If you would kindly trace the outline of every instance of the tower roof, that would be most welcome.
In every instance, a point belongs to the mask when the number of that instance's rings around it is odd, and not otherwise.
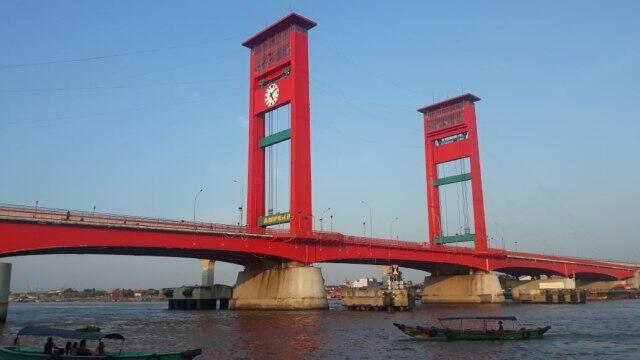
[[[242,43],[242,45],[249,48],[253,48],[254,46],[259,44],[273,34],[283,30],[292,25],[297,25],[307,30],[311,29],[317,25],[315,22],[305,17],[293,12],[279,20],[253,36]]]
[[[427,106],[419,109],[416,111],[423,113],[423,114],[428,112],[449,106],[453,104],[465,101],[475,102],[482,99],[470,93],[465,93],[465,94],[455,97],[439,102]]]

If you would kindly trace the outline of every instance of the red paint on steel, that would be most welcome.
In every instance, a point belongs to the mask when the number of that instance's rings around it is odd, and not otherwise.
[[[437,169],[438,164],[460,159],[469,158],[470,162],[470,167],[475,240],[475,249],[480,252],[488,251],[485,220],[478,140],[474,102],[481,99],[471,94],[464,94],[417,110],[424,114],[424,132],[427,186],[428,221],[429,229],[429,242],[431,246],[438,247],[435,240],[443,235],[442,226],[442,219],[439,192],[436,182],[439,177]],[[465,138],[450,143],[438,144],[436,142],[453,136],[466,134]]]
[[[247,233],[245,227],[93,213],[69,212],[63,210],[39,209],[0,206],[0,257],[37,254],[108,254],[206,258],[246,265],[261,259],[295,261],[303,263],[326,262],[364,264],[398,264],[405,267],[434,272],[463,272],[470,269],[484,271],[498,271],[514,275],[537,275],[544,274],[607,279],[623,279],[633,276],[635,271],[640,270],[640,265],[613,263],[587,259],[495,250],[480,253],[473,249],[450,246],[433,247],[420,243],[349,236],[330,232],[316,232],[303,236],[292,235],[288,232],[268,230],[263,234]]]
[[[204,258],[248,265],[261,259],[295,261],[303,263],[326,262],[365,264],[393,264],[431,272],[498,271],[514,275],[537,275],[541,274],[612,279],[630,278],[640,269],[640,265],[498,250],[487,247],[476,122],[474,103],[479,97],[467,94],[420,109],[424,116],[429,234],[429,244],[348,236],[330,232],[312,232],[308,46],[307,30],[317,25],[312,21],[294,13],[282,19],[243,43],[250,48],[249,153],[247,212],[247,227],[208,223],[13,206],[0,206],[0,257],[39,254],[109,254]],[[265,154],[259,140],[265,136],[264,115],[267,111],[287,104],[291,104],[291,224],[288,232],[259,227],[259,219],[265,213]],[[436,246],[435,239],[442,234],[439,196],[435,183],[438,178],[437,164],[470,156],[476,248],[472,249],[453,246]],[[269,82],[276,82],[280,89],[279,99],[269,107],[263,100]],[[466,132],[466,138],[452,143],[436,145],[434,141]]]
[[[312,232],[311,154],[310,149],[309,69],[308,62],[308,45],[307,30],[315,26],[314,22],[297,14],[292,13],[244,42],[243,45],[251,49],[250,62],[249,136],[248,196],[247,201],[247,224],[250,231],[260,233],[265,232],[259,225],[259,218],[265,214],[265,149],[260,147],[259,140],[265,136],[264,115],[269,111],[288,104],[291,108],[291,121],[290,202],[289,211],[291,215],[290,234],[307,235]],[[276,103],[270,106],[265,104],[264,97],[268,83],[275,83],[279,89],[279,95]]]

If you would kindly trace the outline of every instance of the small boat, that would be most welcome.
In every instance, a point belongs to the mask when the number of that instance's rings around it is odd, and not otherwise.
[[[402,324],[397,323],[393,323],[394,326],[407,335],[414,338],[421,339],[429,339],[438,338],[445,339],[444,333],[442,328],[432,326],[428,327],[419,326],[410,326]]]
[[[104,359],[115,360],[119,359],[134,360],[190,360],[202,354],[202,350],[198,349],[176,352],[123,352],[122,349],[124,345],[125,338],[120,334],[114,333],[103,333],[99,331],[81,331],[32,326],[28,326],[19,331],[14,342],[14,346],[0,346],[0,360],[55,359]],[[20,336],[53,337],[67,339],[94,341],[100,341],[104,339],[117,340],[121,341],[120,351],[107,351],[105,355],[64,355],[64,349],[55,349],[53,354],[45,354],[42,348],[24,347],[20,346]]]
[[[499,317],[453,317],[439,318],[440,323],[443,325],[443,332],[445,337],[449,340],[525,340],[542,338],[545,333],[550,329],[550,326],[533,328],[529,328],[522,326],[514,316],[501,316]]]

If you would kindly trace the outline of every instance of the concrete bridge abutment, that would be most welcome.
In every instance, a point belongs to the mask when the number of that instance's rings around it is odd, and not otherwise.
[[[229,305],[231,309],[276,310],[293,310],[328,309],[328,302],[325,290],[323,277],[320,268],[295,262],[287,262],[279,264],[268,262],[261,262],[245,267],[244,271],[240,272],[233,290],[233,294]]]
[[[576,279],[554,276],[552,277],[544,277],[540,279],[535,279],[521,282],[521,284],[513,287],[511,293],[513,301],[528,303],[582,303],[586,302],[586,292],[577,290],[576,285]]]
[[[475,273],[460,275],[432,275],[425,278],[422,298],[422,302],[426,304],[433,303],[501,303],[505,300],[502,288],[497,275],[483,272],[477,272]]]
[[[0,322],[5,322],[7,317],[8,311],[10,289],[10,285],[12,265],[11,263],[0,263]]]

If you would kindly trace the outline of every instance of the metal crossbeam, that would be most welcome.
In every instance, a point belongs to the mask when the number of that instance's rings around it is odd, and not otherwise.
[[[471,178],[471,174],[469,173],[465,173],[463,174],[455,175],[437,179],[434,183],[435,188],[436,187],[449,184],[461,182],[470,180]]]
[[[260,139],[260,147],[263,148],[288,140],[291,138],[291,129],[287,129],[270,135]]]

